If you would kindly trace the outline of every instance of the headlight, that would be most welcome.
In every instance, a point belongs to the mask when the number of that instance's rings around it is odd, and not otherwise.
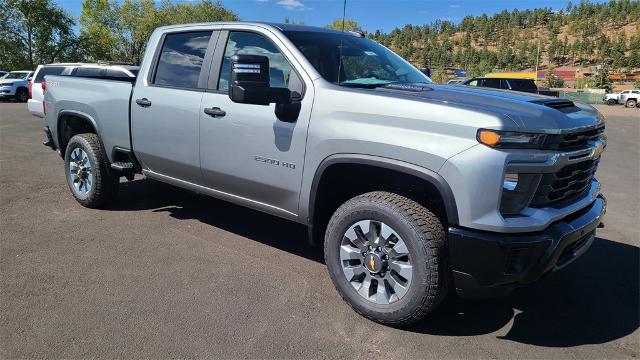
[[[542,134],[526,133],[483,129],[479,129],[477,133],[477,141],[492,148],[523,148],[527,149],[536,148],[536,149],[541,148],[545,141],[546,135]]]

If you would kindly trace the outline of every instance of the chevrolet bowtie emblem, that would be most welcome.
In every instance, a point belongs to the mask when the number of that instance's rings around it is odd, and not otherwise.
[[[370,259],[369,263],[370,267],[370,269],[374,270],[375,268],[375,260],[373,256],[371,256]]]

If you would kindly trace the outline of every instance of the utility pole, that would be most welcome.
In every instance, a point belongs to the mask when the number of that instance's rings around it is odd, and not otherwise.
[[[537,85],[538,77],[538,70],[539,62],[540,44],[540,39],[538,39],[538,43],[536,59],[535,72],[535,82]]]

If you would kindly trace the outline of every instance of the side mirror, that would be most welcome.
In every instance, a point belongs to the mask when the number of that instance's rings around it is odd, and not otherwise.
[[[239,103],[262,105],[269,105],[270,103],[285,104],[291,102],[291,93],[289,89],[283,88],[274,88],[270,87],[269,65],[269,60],[266,56],[252,55],[236,55],[231,58],[229,96],[232,101]]]

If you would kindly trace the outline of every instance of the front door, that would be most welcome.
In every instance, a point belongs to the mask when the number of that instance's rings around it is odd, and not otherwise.
[[[196,184],[202,184],[202,178],[200,170],[199,141],[200,108],[208,74],[201,74],[208,47],[212,44],[209,51],[213,52],[216,39],[212,39],[212,31],[195,31],[189,32],[168,33],[164,38],[161,49],[152,68],[156,70],[147,77],[138,79],[132,100],[131,109],[132,122],[131,127],[132,138],[136,155],[145,170]]]
[[[258,208],[280,211],[286,216],[297,215],[305,151],[307,130],[313,97],[313,89],[310,80],[302,77],[289,60],[291,56],[280,41],[257,28],[253,30],[222,31],[214,57],[209,82],[211,89],[204,94],[200,114],[200,155],[202,172],[206,186],[236,198]],[[291,123],[280,121],[275,114],[275,103],[267,106],[235,103],[227,95],[230,76],[230,57],[236,54],[250,54],[267,56],[270,62],[270,87],[287,87],[301,100],[301,109],[296,121]],[[219,108],[218,116],[204,110]]]

